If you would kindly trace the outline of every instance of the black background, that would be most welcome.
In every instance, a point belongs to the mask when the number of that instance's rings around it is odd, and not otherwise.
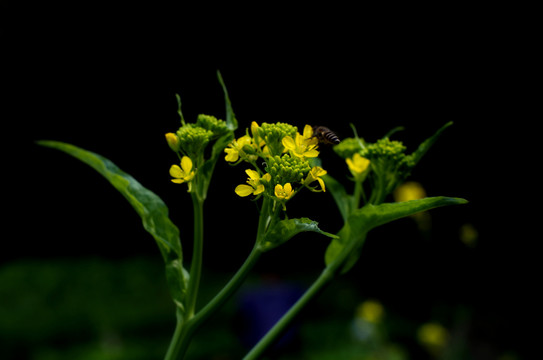
[[[508,201],[527,193],[514,182],[518,168],[512,149],[526,129],[521,96],[525,47],[514,17],[484,9],[422,14],[416,9],[409,13],[319,8],[315,13],[274,8],[262,10],[246,9],[233,18],[218,8],[189,11],[181,9],[117,9],[92,7],[25,9],[9,4],[3,16],[8,22],[3,31],[7,45],[5,75],[7,114],[3,122],[5,173],[9,185],[4,195],[9,209],[0,261],[5,263],[30,258],[160,256],[154,243],[141,227],[139,218],[109,184],[86,166],[61,153],[35,146],[34,141],[44,139],[65,141],[104,155],[164,199],[181,231],[184,250],[190,260],[191,206],[185,187],[171,184],[167,170],[177,159],[164,142],[164,134],[179,127],[175,94],[180,94],[186,121],[194,121],[200,112],[224,118],[224,100],[215,72],[222,72],[239,124],[238,137],[251,122],[289,121],[301,128],[307,123],[327,125],[341,137],[353,136],[348,124],[355,123],[360,136],[372,142],[397,125],[406,129],[396,135],[411,150],[449,120],[454,123],[414,171],[412,179],[422,182],[429,196],[443,195],[467,198],[470,204],[432,211],[433,230],[430,242],[420,238],[411,222],[403,221],[371,234],[360,263],[348,276],[360,282],[366,296],[376,296],[413,310],[435,300],[472,305],[481,320],[484,340],[498,343],[505,338],[522,348],[524,339],[517,332],[526,315],[518,315],[519,307],[527,309],[524,279],[528,273],[523,251],[526,239],[512,214],[524,216],[522,206],[512,209]],[[220,160],[206,206],[206,267],[219,271],[235,271],[250,250],[256,215],[253,204],[234,195],[233,188],[246,178],[241,166],[233,168]],[[303,236],[264,258],[256,270],[264,272],[319,272],[326,239]],[[307,216],[320,222],[324,231],[336,232],[341,220],[328,194],[304,194],[296,198],[289,207],[290,217]],[[479,230],[479,243],[471,250],[458,241],[459,227],[469,222]],[[346,170],[330,149],[322,149],[324,165],[336,178],[345,180]]]

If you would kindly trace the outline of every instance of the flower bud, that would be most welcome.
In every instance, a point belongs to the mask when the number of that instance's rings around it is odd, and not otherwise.
[[[225,120],[220,120],[211,115],[199,114],[195,125],[204,129],[212,131],[214,136],[220,136],[228,132],[228,129]]]
[[[179,139],[177,135],[173,133],[167,133],[166,135],[165,133],[166,140],[170,148],[175,152],[179,152],[180,148],[180,146]]]
[[[179,139],[180,149],[187,155],[192,158],[198,158],[203,152],[205,148],[213,136],[213,132],[211,130],[207,130],[201,127],[190,124],[178,128],[177,135]]]
[[[288,154],[283,154],[283,156],[276,156],[270,157],[267,161],[266,171],[270,174],[275,184],[297,183],[302,181],[310,171],[311,167],[307,161],[297,157],[292,157]]]
[[[245,146],[244,144],[242,148],[243,152],[244,152],[249,155],[254,155],[256,154],[256,150],[253,146],[246,144]]]

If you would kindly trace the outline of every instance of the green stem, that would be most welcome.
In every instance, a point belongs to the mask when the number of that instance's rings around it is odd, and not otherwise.
[[[174,334],[170,343],[167,353],[166,352],[165,360],[175,360],[179,358],[181,352],[182,344],[182,339],[187,338],[184,335],[186,328],[184,325],[185,324],[183,319],[178,317]]]
[[[248,275],[250,271],[254,266],[263,252],[262,251],[259,246],[255,246],[243,264],[237,272],[216,296],[200,311],[196,315],[191,321],[191,326],[198,327],[223,305],[239,288]]]
[[[362,193],[362,182],[360,181],[356,181],[355,184],[353,198],[354,202],[353,206],[354,205],[352,209],[358,209],[360,205],[360,200]]]
[[[261,238],[266,232],[267,228],[268,228],[273,217],[271,212],[275,201],[265,196],[263,200],[260,214],[259,219],[256,240],[257,245],[260,242]]]
[[[345,246],[339,256],[330,264],[325,268],[321,274],[302,296],[281,318],[251,350],[242,360],[252,360],[259,359],[268,348],[278,339],[279,335],[283,333],[297,315],[307,304],[313,298],[334,278],[351,253],[357,245],[361,245],[364,241],[364,239],[360,242],[351,241],[347,246]]]
[[[262,207],[256,241],[254,246],[251,252],[241,267],[223,288],[207,305],[194,315],[195,304],[201,267],[201,250],[202,241],[197,242],[197,232],[203,237],[203,229],[199,230],[203,222],[197,218],[202,219],[202,202],[198,201],[198,196],[193,196],[193,201],[195,213],[195,246],[193,254],[193,262],[191,266],[191,276],[187,294],[190,298],[187,299],[185,316],[179,316],[175,332],[168,351],[165,360],[175,360],[183,358],[197,329],[227,301],[240,287],[264,251],[259,246],[259,239],[264,235],[266,228],[269,224],[273,202],[271,199],[265,198]],[[199,243],[201,248],[197,249],[197,243]],[[196,265],[195,260],[200,264]],[[197,280],[193,275],[197,276]]]
[[[192,261],[190,271],[190,276],[187,291],[187,295],[185,311],[185,320],[188,321],[194,316],[201,274],[202,263],[203,245],[203,200],[195,193],[191,193],[192,197],[194,213],[194,239]]]
[[[203,308],[183,326],[183,320],[179,320],[171,345],[165,360],[173,360],[182,359],[189,347],[191,340],[195,333],[204,322],[224,305],[224,304],[239,288],[258,260],[262,252],[258,246],[255,246],[244,263],[236,273],[218,294]]]
[[[282,317],[258,343],[251,350],[243,359],[246,360],[250,360],[259,359],[268,348],[271,345],[275,342],[280,334],[284,331],[294,318],[307,304],[313,297],[319,293],[326,284],[333,278],[334,275],[330,268],[326,268],[319,277],[303,295]]]

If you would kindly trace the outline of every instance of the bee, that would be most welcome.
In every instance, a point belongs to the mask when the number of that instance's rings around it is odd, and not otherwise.
[[[338,137],[335,133],[328,128],[323,126],[313,126],[313,137],[316,137],[319,141],[319,143],[322,143],[328,145],[335,145],[339,144],[341,140]]]

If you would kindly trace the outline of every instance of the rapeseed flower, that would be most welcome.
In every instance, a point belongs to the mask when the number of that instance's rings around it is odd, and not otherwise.
[[[180,163],[181,167],[177,165],[172,165],[169,172],[172,177],[171,181],[175,183],[180,184],[185,182],[189,183],[189,192],[190,190],[190,184],[189,182],[193,179],[195,175],[195,171],[193,169],[193,164],[191,159],[187,156],[183,156]]]
[[[224,159],[229,162],[236,162],[240,159],[250,161],[254,161],[259,157],[251,153],[257,150],[252,143],[252,139],[249,135],[245,135],[233,141],[224,150],[227,154]]]
[[[294,140],[291,136],[287,136],[282,139],[282,143],[285,148],[290,151],[292,155],[302,158],[307,157],[316,157],[319,155],[319,151],[317,150],[318,144],[318,139],[315,137],[313,137],[313,131],[311,125],[305,125],[303,132],[303,135],[297,132]]]
[[[286,183],[283,187],[280,183],[275,186],[274,192],[276,197],[281,200],[287,200],[291,198],[294,194],[294,192],[290,183]]]
[[[367,175],[370,163],[370,160],[361,156],[360,154],[356,153],[350,158],[346,158],[346,162],[350,170],[356,181],[363,181]]]
[[[248,185],[242,184],[238,185],[235,189],[236,194],[241,197],[245,197],[251,195],[251,194],[255,195],[259,195],[265,191],[265,187],[263,181],[268,183],[271,179],[271,175],[267,173],[260,177],[259,173],[255,170],[247,169],[246,172],[249,177],[247,181]]]
[[[319,166],[312,167],[306,178],[303,182],[303,184],[307,186],[308,185],[315,181],[318,181],[322,190],[322,191],[326,191],[325,188],[325,184],[323,180],[323,179],[319,177],[327,174],[327,171],[323,169],[323,168]],[[310,188],[311,191],[319,191],[312,188]]]

